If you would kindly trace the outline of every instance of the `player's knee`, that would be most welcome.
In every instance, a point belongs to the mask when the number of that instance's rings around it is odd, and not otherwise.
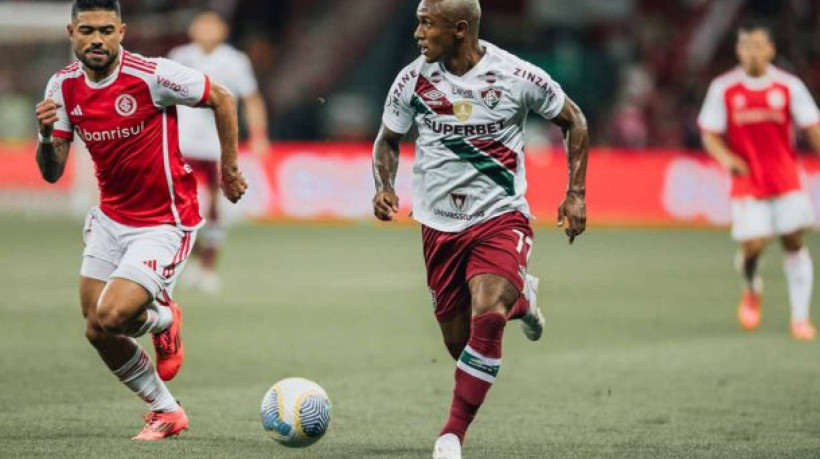
[[[99,327],[104,331],[110,333],[117,333],[122,331],[125,327],[130,318],[129,316],[118,309],[113,305],[101,302],[98,306],[97,311],[97,318]]]
[[[795,252],[801,250],[803,246],[802,235],[798,233],[785,236],[780,240],[784,249],[789,252]]]

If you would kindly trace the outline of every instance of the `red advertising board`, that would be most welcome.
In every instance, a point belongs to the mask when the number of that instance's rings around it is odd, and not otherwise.
[[[625,150],[595,149],[591,152],[588,173],[588,211],[591,224],[705,225],[729,223],[729,177],[719,166],[702,153],[673,150]],[[361,219],[370,218],[373,187],[371,171],[371,146],[366,144],[312,143],[284,143],[273,145],[270,155],[262,158],[247,154],[241,156],[242,167],[251,185],[249,193],[238,208],[226,207],[229,213],[265,220],[292,219],[316,220]],[[528,199],[539,223],[551,223],[566,186],[567,178],[566,157],[561,149],[531,150],[527,152]],[[8,190],[36,193],[55,189],[70,190],[75,186],[71,171],[55,186],[41,181],[34,160],[33,145],[0,149],[0,192]],[[412,145],[404,145],[402,152],[397,190],[401,199],[401,216],[407,219],[411,206]],[[820,158],[807,156],[802,159],[805,183],[817,205],[820,201]]]

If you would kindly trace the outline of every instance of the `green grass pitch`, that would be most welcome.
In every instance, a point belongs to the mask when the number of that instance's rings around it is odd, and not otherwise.
[[[284,225],[239,227],[231,232],[223,262],[225,292],[213,297],[179,289],[176,296],[185,310],[186,365],[170,387],[188,411],[192,428],[176,439],[156,444],[137,444],[127,439],[138,431],[145,407],[108,372],[84,338],[77,291],[81,222],[66,220],[21,220],[8,216],[0,218],[0,454],[4,457],[306,457],[427,457],[448,410],[454,366],[440,340],[425,285],[418,228],[409,227]],[[538,229],[530,270],[542,279],[540,298],[549,323],[542,342],[528,343],[514,322],[507,329],[501,373],[468,436],[464,454],[468,458],[709,457],[820,457],[820,344],[792,342],[788,334],[788,312],[779,249],[768,252],[763,270],[767,283],[762,329],[752,334],[741,332],[734,317],[739,285],[731,266],[735,248],[725,231],[593,229],[569,247],[558,230]],[[317,380],[329,393],[335,410],[328,435],[307,450],[288,450],[265,437],[259,419],[260,398],[274,381],[292,375]],[[816,258],[820,259],[816,235],[809,238]]]

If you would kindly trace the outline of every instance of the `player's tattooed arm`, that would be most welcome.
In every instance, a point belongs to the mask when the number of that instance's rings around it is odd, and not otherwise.
[[[37,104],[35,108],[35,112],[38,122],[40,141],[37,148],[36,159],[39,168],[44,179],[50,183],[55,183],[63,175],[69,152],[70,142],[65,139],[52,137],[54,123],[58,121],[57,111],[61,106],[51,99],[47,99]]]
[[[589,145],[588,128],[586,118],[577,105],[567,97],[560,114],[552,121],[562,129],[568,158],[568,168],[569,176],[567,192],[565,197],[558,209],[558,226],[564,227],[570,244],[574,243],[574,239],[585,231],[586,221],[586,205],[585,201],[586,183],[586,175]]]
[[[238,166],[238,125],[236,101],[232,94],[222,85],[212,82],[209,96],[205,106],[213,108],[221,150],[221,187],[227,199],[234,203],[240,199],[247,189],[247,183]]]
[[[373,201],[374,215],[381,221],[391,221],[399,209],[399,199],[395,192],[395,182],[399,161],[399,147],[403,135],[394,132],[382,125],[374,143],[373,152],[373,169],[376,191]]]

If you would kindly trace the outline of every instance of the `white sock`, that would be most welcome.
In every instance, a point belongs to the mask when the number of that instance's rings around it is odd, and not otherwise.
[[[170,307],[157,304],[156,302],[153,302],[146,307],[146,319],[142,327],[133,333],[128,335],[132,337],[139,337],[149,332],[155,334],[165,331],[171,324],[173,320],[173,314]]]
[[[791,309],[792,320],[797,321],[808,320],[813,284],[813,263],[807,248],[805,247],[795,252],[786,252],[784,262],[784,270],[787,283]]]
[[[173,396],[157,374],[148,356],[141,347],[137,346],[137,351],[127,363],[113,372],[122,382],[140,397],[149,406],[151,411],[170,412],[177,411],[178,405]]]

